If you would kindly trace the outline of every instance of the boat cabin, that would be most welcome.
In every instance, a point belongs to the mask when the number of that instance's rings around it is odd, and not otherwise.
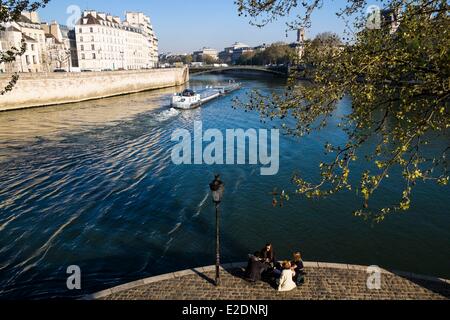
[[[185,89],[182,93],[181,95],[184,97],[191,97],[196,95],[196,94],[193,90],[189,89]]]

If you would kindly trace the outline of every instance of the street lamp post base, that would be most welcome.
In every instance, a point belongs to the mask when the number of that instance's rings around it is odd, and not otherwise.
[[[220,266],[216,266],[216,273],[215,284],[216,286],[220,286]]]

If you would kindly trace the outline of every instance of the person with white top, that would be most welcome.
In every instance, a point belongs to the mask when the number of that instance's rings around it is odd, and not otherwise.
[[[291,263],[288,261],[284,261],[282,265],[283,266],[283,270],[280,277],[278,287],[278,291],[290,291],[296,288],[296,284],[293,280],[294,275],[295,277],[295,272],[291,267]]]

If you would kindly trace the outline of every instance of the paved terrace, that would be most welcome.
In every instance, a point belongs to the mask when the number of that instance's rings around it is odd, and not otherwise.
[[[140,280],[102,291],[85,297],[85,299],[126,300],[225,300],[229,299],[238,300],[269,300],[288,299],[299,300],[322,299],[403,299],[431,299],[435,300],[450,299],[450,280],[418,275],[402,272],[381,270],[381,290],[368,290],[366,284],[368,275],[366,266],[312,262],[305,262],[305,269],[307,273],[305,284],[289,292],[279,292],[269,284],[261,281],[256,284],[251,284],[243,279],[245,263],[236,263],[221,265],[221,287],[214,287],[215,266],[201,267],[163,275]]]

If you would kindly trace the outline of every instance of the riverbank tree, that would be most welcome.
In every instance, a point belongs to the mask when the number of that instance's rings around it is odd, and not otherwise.
[[[193,61],[193,58],[191,54],[181,54],[179,55],[173,55],[160,57],[159,62],[162,63],[174,64],[178,63],[189,64]]]
[[[202,55],[198,62],[202,62],[206,64],[207,65],[211,65],[218,62],[218,60],[214,57],[210,55],[204,54],[206,55]]]
[[[50,0],[33,1],[23,0],[13,0],[3,1],[0,2],[0,32],[5,31],[5,25],[11,22],[17,21],[20,17],[23,11],[29,11],[33,12],[46,5]],[[26,50],[26,45],[23,39],[20,47],[3,48],[0,52],[0,64],[13,62],[18,57],[22,56]],[[12,90],[19,78],[18,72],[12,75],[10,82],[3,88],[0,88],[0,96]]]
[[[339,40],[346,43],[337,50],[323,50],[321,43],[310,42],[305,49],[304,64],[314,67],[294,72],[284,93],[267,95],[254,90],[245,101],[236,101],[237,106],[259,111],[264,120],[280,119],[285,133],[300,136],[309,134],[328,126],[342,98],[349,96],[353,100],[350,113],[340,117],[339,127],[346,133],[346,143],[340,144],[329,142],[325,144],[325,153],[332,158],[317,164],[321,179],[313,181],[306,180],[301,172],[292,177],[297,193],[310,198],[328,197],[342,190],[354,190],[361,199],[361,206],[353,214],[380,222],[390,213],[404,211],[410,208],[414,186],[421,182],[434,182],[441,185],[447,185],[449,181],[448,160],[449,145],[428,147],[438,139],[448,144],[450,121],[449,107],[450,87],[450,29],[449,4],[444,0],[390,0],[382,2],[383,7],[367,15],[368,1],[347,0],[346,5],[336,12],[350,26]],[[311,26],[311,14],[328,3],[317,0],[306,0],[301,3],[295,0],[236,0],[239,14],[248,16],[252,24],[263,27],[281,17],[292,17],[292,21],[287,24],[288,31]],[[383,203],[382,194],[373,206],[371,200],[380,194],[380,187],[389,177],[399,171],[403,186],[398,195],[398,203]],[[368,169],[361,173],[356,172],[352,163],[361,158],[366,159]],[[311,79],[311,83],[307,85],[297,82],[299,76]],[[285,120],[292,117],[295,124]]]
[[[286,65],[292,63],[295,57],[295,50],[288,45],[284,43],[275,43],[263,49],[259,49],[255,51],[245,52],[239,57],[237,64],[242,65],[257,65],[278,64],[282,64]]]

